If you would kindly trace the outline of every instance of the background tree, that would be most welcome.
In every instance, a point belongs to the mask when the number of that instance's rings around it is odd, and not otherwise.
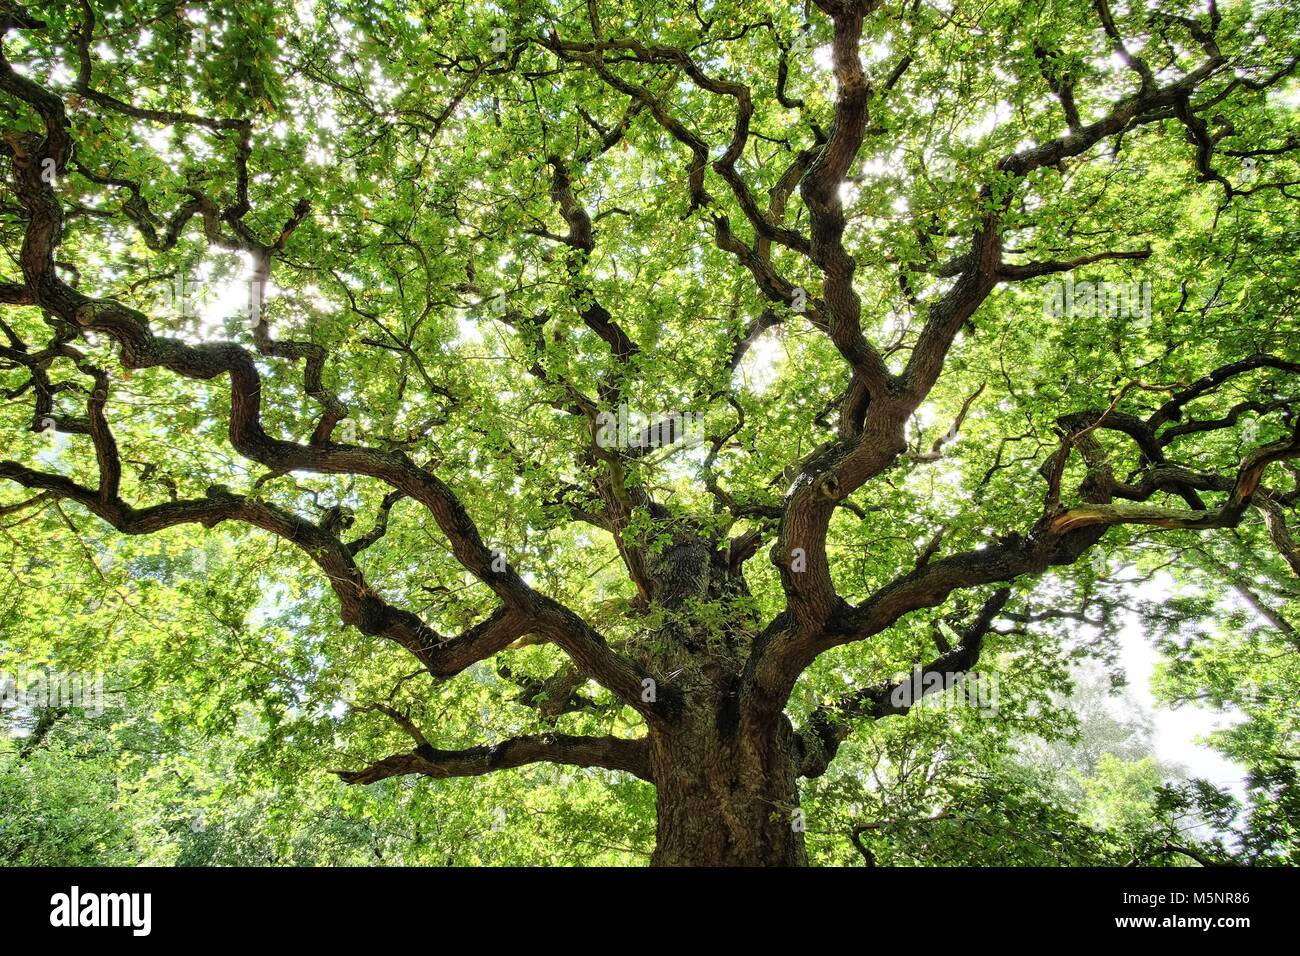
[[[800,780],[822,777],[852,734],[913,709],[907,678],[995,672],[1025,705],[1065,686],[1070,656],[1106,649],[1071,623],[1113,635],[1117,598],[1097,586],[1111,563],[1201,569],[1211,595],[1249,579],[1251,560],[1296,573],[1295,274],[1289,240],[1297,182],[1295,10],[1242,4],[891,3],[827,0],[802,8],[762,2],[441,4],[83,3],[0,5],[4,279],[0,383],[9,453],[0,464],[20,639],[64,663],[103,654],[56,574],[28,606],[54,537],[126,566],[105,625],[111,652],[161,685],[205,687],[188,718],[228,726],[250,701],[266,723],[264,743],[301,771],[333,766],[347,783],[471,776],[550,762],[654,786],[656,863],[802,864],[807,858]],[[948,729],[979,738],[978,714]]]

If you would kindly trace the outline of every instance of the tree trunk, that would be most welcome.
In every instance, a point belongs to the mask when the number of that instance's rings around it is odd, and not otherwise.
[[[807,866],[797,782],[788,720],[773,732],[741,736],[722,727],[716,714],[699,713],[668,733],[652,734],[651,743],[657,791],[657,843],[651,864],[659,866]]]

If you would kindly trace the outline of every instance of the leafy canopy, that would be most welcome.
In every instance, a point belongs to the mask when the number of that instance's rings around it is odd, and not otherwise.
[[[3,804],[42,803],[91,840],[70,809],[116,773],[155,793],[177,760],[179,821],[222,801],[255,832],[264,807],[330,805],[368,829],[294,844],[312,809],[250,840],[277,842],[276,860],[501,857],[449,835],[492,833],[497,809],[544,815],[574,848],[521,844],[526,859],[628,861],[649,850],[655,809],[643,741],[701,686],[734,678],[756,713],[786,714],[797,730],[814,858],[996,863],[1011,831],[1054,834],[1046,848],[1015,841],[1023,862],[1165,860],[1189,839],[1171,821],[1190,806],[1232,838],[1195,853],[1295,859],[1296,672],[1296,394],[1297,9],[1287,3],[841,2],[795,5],[749,0],[410,3],[89,1],[3,5],[0,391],[1,667],[108,671],[130,696],[100,747],[124,748],[116,766],[88,765],[46,797],[32,760],[71,761],[78,737],[14,755]],[[1134,753],[1087,764],[1085,784],[1024,759],[1029,738],[1069,738],[1071,665],[1086,656],[1110,659],[1126,607],[1138,607],[1165,655],[1159,692],[1247,714],[1214,745],[1249,767],[1253,814],[1238,840],[1215,793],[1159,790],[1170,774]],[[977,667],[1002,689],[994,716],[922,708],[885,722],[897,674],[929,662],[943,674]],[[621,408],[634,429],[686,412],[704,440],[611,450],[596,437]],[[477,775],[494,766],[478,747],[511,740],[510,774],[417,787],[402,774]],[[402,820],[411,849],[378,848],[375,820]],[[329,768],[379,785],[377,795],[321,778]],[[105,818],[98,860],[126,838]],[[1145,578],[1179,596],[1154,603]]]

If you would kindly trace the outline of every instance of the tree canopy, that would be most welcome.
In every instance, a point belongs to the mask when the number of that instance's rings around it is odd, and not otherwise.
[[[366,2],[255,0],[2,2],[0,6],[0,656],[15,735],[0,759],[0,858],[12,862],[1081,864],[1297,863],[1300,550],[1293,533],[1300,493],[1300,276],[1293,241],[1300,189],[1300,10],[1285,2],[968,0]],[[1209,743],[1248,774],[1235,794],[1155,760],[1149,731],[1108,694],[1125,627],[1160,649],[1159,699],[1234,715]],[[30,674],[103,674],[110,699],[103,717],[15,691]]]

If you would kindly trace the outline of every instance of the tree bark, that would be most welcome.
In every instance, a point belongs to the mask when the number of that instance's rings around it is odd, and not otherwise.
[[[651,734],[651,753],[657,792],[657,843],[651,863],[657,866],[807,866],[797,781],[793,734],[786,718],[769,733],[740,736],[724,710],[707,709],[690,712],[671,731]]]

